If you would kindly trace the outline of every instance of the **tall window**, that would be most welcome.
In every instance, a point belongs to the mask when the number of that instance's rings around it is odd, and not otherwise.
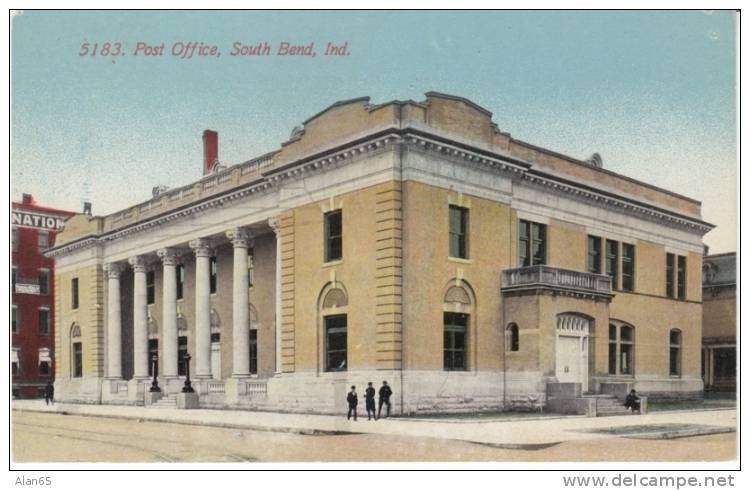
[[[343,371],[347,370],[347,319],[346,315],[338,315],[334,316],[329,316],[325,317],[326,338],[326,371]]]
[[[12,267],[12,291],[10,292],[14,293],[16,292],[16,288],[17,278],[18,272],[16,267]]]
[[[17,305],[12,305],[12,333],[18,333],[18,332],[20,328],[20,313],[18,309]]]
[[[671,376],[679,376],[681,373],[681,331],[678,329],[671,329],[669,336],[669,372]]]
[[[147,304],[152,306],[155,302],[155,271],[148,271],[146,274],[146,286]]]
[[[82,342],[74,342],[72,350],[73,352],[73,368],[72,377],[77,378],[82,377]]]
[[[75,310],[79,307],[79,278],[71,278],[71,308]]]
[[[633,375],[633,349],[634,343],[633,328],[629,326],[623,325],[620,328],[620,374],[627,375]]]
[[[467,332],[469,315],[460,313],[444,312],[444,370],[466,370],[467,366]]]
[[[468,259],[468,249],[467,244],[469,220],[469,212],[468,208],[451,205],[449,208],[449,251],[450,257]]]
[[[328,212],[324,216],[325,251],[325,261],[328,262],[342,259],[342,212],[340,209]]]
[[[39,287],[39,295],[48,295],[50,291],[50,271],[46,269],[40,269],[38,273]]]
[[[158,339],[148,339],[148,375],[153,377],[154,373],[154,369],[156,369],[156,375],[159,376],[158,358]],[[153,360],[154,356],[157,356],[156,367]]]
[[[613,375],[617,375],[617,326],[613,324],[609,324],[609,343],[608,370],[609,374]]]
[[[520,266],[542,265],[546,263],[546,225],[524,220],[520,220],[519,225],[519,262]]]
[[[635,248],[633,244],[622,243],[622,291],[633,291],[634,289],[635,252]]]
[[[666,297],[674,297],[674,276],[675,258],[674,254],[668,253],[666,255]]]
[[[609,346],[608,369],[609,374],[614,375],[633,375],[634,371],[633,363],[634,361],[634,328],[629,325],[623,324],[619,322],[615,322],[609,324]]]
[[[184,292],[185,270],[183,264],[178,264],[175,269],[176,277],[176,299],[183,299]]]
[[[187,362],[185,357],[188,351],[187,349],[188,347],[187,343],[188,339],[187,336],[179,336],[178,339],[178,375],[185,376],[187,372]]]
[[[47,348],[40,348],[38,351],[38,365],[39,375],[44,376],[49,376],[51,373],[51,363],[50,350]]]
[[[610,276],[612,281],[612,288],[617,290],[618,286],[617,278],[618,268],[618,241],[606,240],[606,274]]]
[[[597,274],[601,274],[601,238],[596,236],[588,235],[588,272]]]
[[[678,299],[684,300],[686,296],[686,256],[678,256],[677,261],[677,293]]]
[[[12,251],[16,251],[18,248],[19,242],[20,232],[19,228],[13,226],[12,231]]]
[[[506,350],[508,351],[515,352],[519,351],[519,330],[517,324],[512,323],[507,326],[506,331]]]
[[[217,259],[215,255],[210,258],[210,293],[213,294],[217,292]]]
[[[40,230],[38,233],[38,246],[40,251],[43,251],[49,248],[49,232],[44,230]]]
[[[50,309],[47,307],[41,307],[38,311],[39,329],[39,333],[42,335],[50,335]]]
[[[42,376],[49,376],[50,374],[50,366],[48,361],[40,361],[39,364],[39,374]]]
[[[257,374],[258,370],[257,362],[258,360],[257,337],[257,330],[252,328],[249,332],[249,372],[252,374]]]

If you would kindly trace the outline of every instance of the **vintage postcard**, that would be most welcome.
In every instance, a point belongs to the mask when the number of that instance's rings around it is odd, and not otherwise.
[[[698,468],[718,470],[694,486],[732,486],[730,470],[738,468],[737,356],[738,62],[739,12],[723,11],[435,11],[10,11],[11,334],[10,341],[10,468],[161,468],[259,469],[270,463],[384,469],[403,463],[482,463],[478,468],[535,469],[540,464],[608,464],[607,470],[651,462],[682,471]],[[665,486],[630,475],[607,475],[606,486]],[[23,485],[45,485],[45,474],[20,473]],[[589,482],[557,479],[554,488],[588,486]]]

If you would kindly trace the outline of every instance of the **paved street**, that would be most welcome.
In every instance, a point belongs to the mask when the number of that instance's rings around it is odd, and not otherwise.
[[[489,433],[496,437],[506,431],[531,432],[536,426],[542,431],[549,424],[564,426],[593,424],[596,428],[623,427],[648,420],[652,422],[656,417],[565,418],[550,420],[483,422],[383,420],[369,423],[365,420],[348,424],[345,431],[313,432],[283,431],[279,428],[253,429],[152,421],[141,418],[117,418],[13,410],[13,461],[19,462],[248,462],[355,461],[359,462],[424,461],[722,461],[735,459],[737,434],[730,433],[661,440],[627,439],[606,434],[566,430],[568,436],[557,442],[513,446],[472,440],[472,434]],[[681,415],[682,419],[712,420],[719,423],[733,419],[735,412],[726,411],[698,412]],[[261,414],[268,418],[301,417],[276,414]],[[136,413],[153,413],[154,410],[131,408]],[[327,420],[325,416],[308,416],[311,421]],[[226,418],[227,412],[201,411],[218,413]],[[671,417],[660,416],[663,422]],[[112,410],[120,407],[100,407]],[[530,440],[540,439],[530,434]]]

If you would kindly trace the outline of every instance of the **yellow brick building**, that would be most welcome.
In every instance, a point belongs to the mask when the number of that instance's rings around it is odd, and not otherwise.
[[[627,386],[657,396],[690,396],[701,392],[701,282],[702,236],[713,227],[701,219],[700,202],[606,170],[597,154],[586,162],[530,145],[498,130],[487,110],[463,98],[430,92],[424,101],[397,101],[374,105],[366,98],[338,102],[304,122],[278,150],[229,168],[216,168],[192,185],[156,193],[152,199],[107,216],[79,215],[69,219],[49,255],[57,258],[57,392],[62,399],[96,403],[145,403],[155,364],[164,395],[180,392],[188,366],[201,406],[252,407],[329,412],[342,408],[349,385],[390,382],[396,413],[449,410],[491,410],[544,402],[553,387],[571,386],[586,394]]]

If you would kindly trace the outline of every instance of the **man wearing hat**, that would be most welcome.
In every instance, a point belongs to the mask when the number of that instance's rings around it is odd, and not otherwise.
[[[347,401],[349,409],[348,411],[347,420],[350,420],[352,413],[354,417],[354,421],[357,421],[357,409],[358,399],[356,391],[356,388],[353,384],[350,391],[347,396]]]

